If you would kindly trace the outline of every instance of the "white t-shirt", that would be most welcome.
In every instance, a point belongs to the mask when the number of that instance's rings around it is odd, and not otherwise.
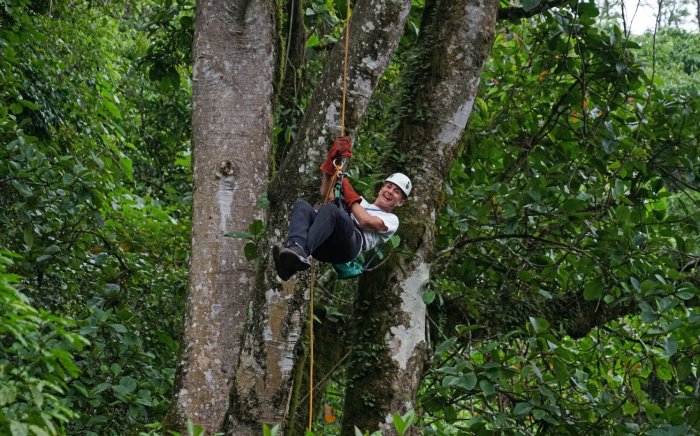
[[[360,205],[371,215],[379,217],[384,223],[388,230],[384,232],[378,232],[370,230],[361,229],[363,240],[363,246],[362,251],[368,251],[377,245],[380,241],[385,242],[390,239],[392,235],[396,232],[399,226],[399,220],[397,216],[391,213],[384,211],[362,198]],[[353,219],[357,224],[357,221],[353,215]]]

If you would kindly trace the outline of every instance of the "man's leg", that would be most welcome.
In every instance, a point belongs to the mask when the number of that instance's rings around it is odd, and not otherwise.
[[[288,236],[284,247],[277,245],[273,247],[273,257],[277,273],[282,280],[286,281],[298,271],[304,270],[310,268],[309,253],[306,244],[310,228],[315,220],[317,213],[310,204],[302,200],[298,200],[293,207],[290,216],[290,223],[288,229]]]
[[[354,259],[360,251],[361,245],[361,238],[350,215],[341,207],[334,204],[327,204],[320,209],[310,229],[306,244],[309,251],[315,258],[321,261],[333,263],[343,263]]]
[[[290,217],[290,221],[288,229],[287,246],[294,244],[299,244],[308,254],[310,251],[307,245],[307,240],[309,236],[309,232],[317,216],[316,210],[307,202],[299,199],[294,205],[291,211]]]

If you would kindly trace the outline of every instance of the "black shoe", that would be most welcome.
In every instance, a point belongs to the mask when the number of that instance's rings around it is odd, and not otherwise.
[[[273,247],[273,257],[278,276],[284,281],[289,280],[296,272],[305,270],[310,268],[310,262],[308,256],[303,248],[299,244],[293,243],[282,249],[278,244]]]
[[[280,245],[274,245],[272,249],[272,253],[276,271],[277,271],[278,276],[284,280],[288,280],[289,277],[283,278],[282,277],[279,272],[280,270],[280,260],[279,255],[282,248]]]

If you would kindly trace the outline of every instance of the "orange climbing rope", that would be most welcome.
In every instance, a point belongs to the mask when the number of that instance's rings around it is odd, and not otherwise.
[[[310,349],[309,370],[309,410],[308,429],[312,432],[313,416],[313,378],[314,356],[314,331],[313,327],[314,319],[314,295],[315,273],[315,266],[316,262],[312,262],[310,273],[311,275],[309,289],[310,287],[309,326],[309,345]],[[345,40],[343,70],[343,82],[341,112],[341,121],[340,136],[345,136],[345,113],[347,86],[347,72],[349,41],[349,28],[351,8],[350,5],[350,0],[347,0],[347,8],[345,28]],[[324,199],[324,204],[330,201],[335,182],[343,169],[341,164],[337,165]]]

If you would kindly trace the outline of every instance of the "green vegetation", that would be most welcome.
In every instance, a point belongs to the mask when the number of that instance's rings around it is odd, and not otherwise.
[[[177,13],[177,6],[159,6],[155,3],[35,2],[21,1],[2,2],[0,17],[0,136],[2,143],[0,150],[0,246],[16,254],[10,267],[3,256],[0,374],[0,432],[4,434],[133,434],[160,420],[169,404],[185,290],[189,211],[189,72],[183,58],[151,61],[167,30],[192,12]],[[22,277],[20,281],[6,272],[6,268]],[[182,62],[164,67],[164,62]]]
[[[517,24],[501,24],[461,150],[445,183],[445,203],[437,222],[437,251],[430,290],[426,290],[435,360],[421,391],[420,408],[396,421],[399,433],[410,426],[431,434],[534,434],[676,434],[697,432],[700,427],[699,369],[700,337],[700,149],[698,145],[700,36],[675,29],[628,39],[616,28],[595,25],[597,9],[589,3],[550,12]],[[169,0],[137,2],[0,0],[0,351],[0,434],[134,434],[157,431],[170,401],[184,307],[190,227],[190,52],[194,10],[191,2]],[[417,1],[398,55],[382,81],[356,144],[352,173],[360,189],[370,189],[377,181],[370,168],[394,158],[389,133],[401,110],[397,92],[421,18],[422,2]],[[328,47],[337,41],[344,13],[339,2],[313,0],[305,11],[308,55],[296,78],[299,91],[279,107],[275,138],[279,157],[291,139]],[[328,385],[327,403],[339,414],[344,376],[339,372]],[[319,427],[334,435],[340,426],[319,416]],[[346,308],[324,305],[331,318],[344,319]]]

